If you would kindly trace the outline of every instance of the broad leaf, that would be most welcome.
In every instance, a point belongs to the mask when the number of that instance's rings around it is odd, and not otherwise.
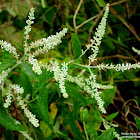
[[[34,97],[39,90],[51,79],[53,78],[53,73],[52,73],[48,71],[44,70],[41,75],[38,76],[38,81],[35,81],[32,95]]]
[[[101,96],[103,100],[105,102],[105,106],[104,104],[105,108],[109,105],[109,104],[113,102],[114,97],[116,93],[117,88],[114,86],[113,89],[106,89],[103,93],[102,91]]]
[[[22,86],[24,89],[25,94],[26,93],[30,93],[31,95],[32,91],[32,86],[28,76],[22,71],[21,72],[21,80]]]
[[[24,126],[21,124],[16,124],[16,122],[13,118],[6,114],[3,114],[1,111],[0,113],[0,124],[7,128],[8,129],[15,131],[25,131]]]
[[[13,41],[13,42],[20,50],[24,51],[24,47],[20,44],[17,42]]]
[[[16,61],[15,59],[10,60],[12,59],[9,59],[4,61],[0,64],[0,71],[5,70],[3,69],[7,68],[17,62]]]
[[[37,77],[33,70],[32,69],[31,65],[26,62],[27,63],[21,63],[20,65],[21,69],[25,72],[24,73],[30,77],[35,80]]]
[[[37,102],[38,108],[41,114],[43,120],[47,125],[48,123],[48,125],[52,130],[52,124],[51,126],[52,122],[53,121],[51,121],[49,112],[48,107],[48,88],[45,86],[40,90],[39,95]]]
[[[97,132],[91,124],[87,124],[85,125],[86,127],[87,132],[90,137],[90,139],[95,140],[98,136]]]
[[[81,54],[81,46],[80,42],[76,33],[72,33],[72,46],[74,50],[74,59],[80,58],[79,57]]]
[[[113,113],[106,118],[107,121],[109,121],[113,119],[117,116],[119,112],[114,112],[116,113]]]
[[[67,84],[65,85],[66,89],[66,92],[73,97],[74,97],[78,100],[84,105],[86,105],[86,100],[82,94],[82,92],[81,94],[78,90],[71,86]]]
[[[107,130],[98,137],[97,138],[96,140],[114,140],[115,136],[113,134],[114,128],[109,129]]]
[[[93,125],[91,126],[96,130],[98,130],[100,127],[102,123],[102,117],[99,110],[98,109],[98,108],[95,103],[94,105],[93,103],[92,107],[91,107],[89,112],[87,116],[87,124]]]

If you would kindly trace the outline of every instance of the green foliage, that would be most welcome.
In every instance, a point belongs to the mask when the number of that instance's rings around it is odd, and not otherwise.
[[[37,76],[36,75],[32,69],[31,64],[30,66],[27,62],[25,63],[21,63],[20,66],[22,70],[23,70],[25,74],[29,76],[31,78],[35,80],[36,80]]]
[[[91,39],[95,34],[96,28],[102,16],[102,9],[105,9],[105,5],[109,2],[111,5],[106,32],[100,46],[96,61],[90,65],[94,67],[101,63],[108,64],[135,63],[139,61],[139,56],[130,49],[134,46],[138,49],[139,41],[136,36],[140,37],[139,26],[137,20],[140,18],[138,13],[140,8],[137,0],[133,1],[125,1],[125,3],[119,1],[115,2],[112,0],[92,0],[83,1],[77,14],[75,13],[80,1],[75,0],[71,1],[65,0],[57,1],[33,0],[23,1],[25,2],[13,0],[11,1],[0,1],[0,40],[4,40],[10,43],[17,48],[17,53],[20,54],[18,61],[7,51],[0,49],[0,77],[3,70],[5,72],[8,68],[12,68],[0,86],[0,130],[2,130],[2,138],[0,134],[0,139],[12,140],[17,139],[24,139],[20,133],[16,133],[15,131],[26,131],[34,140],[72,139],[79,140],[112,140],[116,139],[113,133],[115,130],[119,134],[128,130],[134,132],[140,131],[140,119],[135,116],[140,116],[139,109],[140,103],[139,92],[140,82],[138,70],[133,69],[123,72],[110,69],[108,70],[104,69],[101,71],[97,68],[93,69],[86,67],[82,67],[88,65],[88,58],[93,52],[89,50],[81,57],[83,51],[80,49],[86,50],[86,44],[91,43]],[[54,77],[54,71],[43,70],[41,74],[37,76],[30,63],[27,55],[24,55],[24,35],[27,16],[31,6],[35,8],[35,22],[30,33],[30,37],[27,41],[28,45],[34,43],[37,39],[46,38],[50,35],[54,34],[63,28],[68,27],[70,31],[62,40],[62,43],[46,53],[37,55],[36,58],[41,62],[50,64],[50,60],[55,61],[55,60],[62,64],[62,62],[68,62],[72,59],[74,53],[74,59],[68,66],[68,74],[74,77],[78,76],[83,69],[87,70],[80,76],[77,78],[89,79],[91,74],[89,70],[97,77],[95,82],[105,85],[113,85],[113,89],[99,89],[101,100],[105,101],[103,106],[107,109],[107,114],[102,114],[98,107],[98,103],[95,98],[91,98],[90,94],[86,91],[84,85],[82,88],[74,82],[68,81],[67,76],[64,85],[66,92],[69,96],[67,99],[64,99],[61,92],[59,80],[57,81]],[[31,114],[32,112],[39,121],[40,125],[38,128],[33,127],[17,99],[14,89],[11,90],[14,96],[11,104],[6,110],[3,106],[7,98],[7,94],[9,90],[9,86],[14,84],[19,84],[19,86],[24,88],[24,92],[21,97],[27,101],[25,103]],[[111,127],[110,129],[106,129],[103,123],[103,117]],[[40,45],[30,50],[31,53],[38,49],[35,48],[44,48]],[[113,129],[113,123],[120,124],[117,128]],[[75,16],[76,27],[74,27],[74,18]],[[129,121],[124,123],[124,122],[124,118]],[[90,85],[89,84],[90,89],[95,88]],[[19,120],[20,124],[17,124],[16,120]],[[59,65],[61,71],[62,66]],[[77,33],[70,33],[73,31]]]
[[[112,120],[113,119],[117,116],[119,112],[116,112],[111,114],[105,119],[108,121]]]
[[[7,114],[2,114],[4,113],[0,112],[0,124],[7,128],[8,129],[15,131],[25,131],[25,129],[23,125],[21,124],[16,123],[16,120],[15,120]]]
[[[79,57],[81,54],[81,46],[80,42],[76,33],[72,33],[72,46],[74,50],[74,59],[80,58]]]

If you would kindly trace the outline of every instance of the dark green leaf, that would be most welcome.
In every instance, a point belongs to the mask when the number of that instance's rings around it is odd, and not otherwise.
[[[106,108],[109,104],[113,102],[113,99],[116,93],[117,88],[114,86],[113,89],[107,89],[103,92],[101,93],[101,97],[105,103],[104,107]]]
[[[109,121],[113,119],[117,116],[119,112],[114,112],[116,113],[113,113],[106,118],[107,121]]]
[[[20,44],[17,42],[13,41],[13,42],[20,50],[24,51],[24,47]]]
[[[31,95],[32,91],[32,86],[28,76],[22,71],[21,72],[21,80],[22,86],[24,89],[25,94],[26,93],[30,93]]]
[[[25,131],[24,126],[21,124],[16,124],[16,121],[11,117],[6,114],[3,114],[1,111],[0,113],[0,124],[7,128],[8,129],[16,131]]]
[[[99,110],[98,109],[98,108],[95,103],[94,105],[93,103],[92,107],[91,107],[87,117],[87,124],[93,125],[91,126],[96,130],[98,130],[100,127],[102,123],[102,117]]]
[[[25,72],[24,73],[33,79],[36,79],[37,77],[33,70],[32,69],[31,65],[26,62],[27,63],[21,63],[20,65],[21,69]]]
[[[53,78],[53,73],[52,73],[48,71],[44,70],[41,75],[38,76],[38,81],[35,81],[34,85],[33,92],[32,96],[34,97],[39,90],[51,79]]]
[[[0,64],[0,71],[5,69],[6,68],[7,68],[17,62],[16,61],[15,59],[10,60],[12,59],[8,59],[6,60]]]
[[[96,140],[114,140],[115,136],[113,134],[114,128],[109,129],[107,130],[98,137],[97,138]]]
[[[48,109],[48,88],[45,86],[40,90],[39,95],[37,102],[37,103],[39,110],[41,113],[42,118],[45,123],[49,125],[48,126],[52,129],[52,124],[51,126],[52,122],[50,118],[50,115]]]
[[[72,33],[72,46],[74,50],[74,59],[80,58],[79,57],[81,54],[81,46],[80,42],[76,33]]]
[[[78,100],[84,104],[82,105],[86,105],[86,100],[82,94],[82,92],[81,94],[78,90],[71,86],[67,84],[65,85],[66,89],[66,92],[73,97],[74,97]]]

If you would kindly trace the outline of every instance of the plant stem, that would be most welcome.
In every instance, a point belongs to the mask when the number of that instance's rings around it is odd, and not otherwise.
[[[85,122],[83,122],[84,130],[86,135],[86,139],[89,140],[88,136],[85,125]]]

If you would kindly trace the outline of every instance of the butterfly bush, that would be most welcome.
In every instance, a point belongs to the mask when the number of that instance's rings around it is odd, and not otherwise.
[[[99,46],[103,37],[105,33],[106,23],[108,17],[109,9],[109,4],[107,4],[105,10],[105,12],[101,21],[99,25],[96,30],[95,35],[91,40],[91,43],[86,45],[86,49],[84,52],[82,49],[82,54],[80,55],[78,59],[82,57],[87,51],[87,50],[91,50],[93,54],[92,54],[88,57],[89,61],[88,65],[84,65],[76,63],[74,62],[77,60],[72,60],[68,62],[58,63],[57,59],[56,61],[51,60],[47,63],[43,63],[36,58],[37,56],[47,52],[52,49],[53,49],[63,41],[61,41],[62,37],[64,37],[68,30],[67,28],[63,28],[62,31],[58,32],[54,35],[52,35],[47,38],[43,38],[30,43],[28,43],[29,37],[29,33],[31,30],[31,26],[34,22],[34,12],[36,11],[32,7],[29,13],[28,20],[26,21],[27,25],[26,27],[25,25],[25,30],[24,34],[25,36],[25,40],[23,44],[24,48],[24,55],[19,60],[19,54],[17,54],[16,48],[11,45],[12,44],[5,42],[7,41],[0,40],[0,45],[3,50],[7,51],[13,55],[17,60],[17,64],[12,68],[7,70],[3,70],[0,75],[0,84],[3,91],[3,85],[5,81],[5,79],[8,75],[10,71],[23,62],[23,60],[27,62],[31,65],[32,69],[37,75],[41,75],[42,74],[42,70],[53,72],[53,76],[56,82],[58,83],[59,87],[61,93],[64,98],[68,98],[69,96],[66,89],[65,83],[68,82],[74,83],[78,85],[87,95],[88,96],[90,96],[96,100],[99,109],[102,113],[106,113],[105,107],[104,106],[104,102],[101,97],[101,90],[106,89],[111,89],[114,87],[111,85],[102,85],[96,82],[96,75],[90,70],[97,67],[99,70],[104,69],[114,69],[117,71],[121,71],[123,72],[132,68],[140,68],[140,63],[133,64],[129,63],[123,64],[125,63],[115,65],[113,64],[104,64],[102,63],[95,66],[91,66],[92,62],[94,62],[95,61],[99,50]],[[27,106],[29,98],[29,94],[24,98],[23,99],[24,88],[19,85],[12,84],[8,84],[8,90],[5,95],[5,99],[4,108],[9,108],[10,104],[11,106],[12,100],[16,100],[16,102],[20,107],[23,111],[25,115],[29,120],[30,123],[35,127],[39,127],[39,121],[33,113],[29,110]],[[82,66],[83,70],[76,76],[72,76],[68,71],[68,66],[72,64]],[[103,120],[103,123],[106,130],[110,129],[111,128],[110,124],[109,124]],[[33,139],[25,132],[20,132],[28,139]],[[86,77],[85,79],[84,74],[87,70],[90,74],[88,78]],[[120,139],[119,135],[114,131],[114,135],[119,139]],[[139,50],[132,48],[133,50],[139,54]],[[1,61],[0,64],[1,66]]]

